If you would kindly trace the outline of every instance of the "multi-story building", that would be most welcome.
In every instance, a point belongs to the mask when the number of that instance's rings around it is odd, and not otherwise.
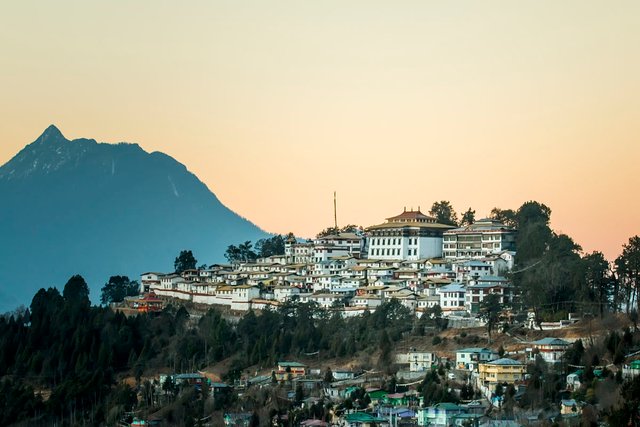
[[[396,363],[403,365],[409,365],[409,370],[412,372],[422,372],[431,369],[434,364],[438,360],[434,352],[430,352],[417,351],[413,349],[406,353],[400,353],[396,355]]]
[[[310,242],[306,242],[302,243],[297,241],[294,237],[288,238],[285,243],[285,257],[288,263],[293,264],[310,264],[313,260],[313,244]]]
[[[443,243],[442,251],[444,258],[449,259],[472,258],[480,258],[492,254],[496,254],[505,251],[511,251],[515,250],[515,244],[516,230],[492,219],[482,219],[470,225],[445,231],[443,235]]]
[[[312,262],[317,263],[327,261],[331,258],[346,256],[352,256],[356,258],[359,258],[361,254],[361,249],[363,242],[363,238],[357,234],[353,233],[338,233],[338,234],[323,236],[314,240],[313,245],[313,251]]]
[[[436,291],[440,298],[440,305],[444,314],[447,314],[451,312],[464,311],[465,309],[465,297],[466,289],[464,285],[459,283],[452,283],[438,288]]]
[[[478,386],[485,387],[489,390],[493,391],[498,384],[512,384],[524,380],[527,369],[526,363],[507,358],[499,359],[484,363],[480,363],[478,369]]]
[[[480,348],[475,347],[471,348],[467,348],[456,350],[456,368],[460,370],[474,370],[478,368],[478,364],[482,362],[487,362],[498,358],[498,353],[487,348]]]
[[[512,285],[508,282],[506,278],[493,276],[486,276],[476,281],[471,281],[466,288],[465,301],[465,307],[468,312],[472,314],[477,314],[480,310],[480,306],[485,297],[491,294],[498,294],[500,304],[511,304],[513,301],[514,291]]]
[[[448,225],[438,223],[436,218],[425,215],[419,210],[415,211],[405,211],[399,215],[388,218],[385,223],[371,226],[366,229],[368,252],[367,257],[374,259],[385,259],[416,260],[428,258],[442,257],[442,237],[444,232],[453,228]]]

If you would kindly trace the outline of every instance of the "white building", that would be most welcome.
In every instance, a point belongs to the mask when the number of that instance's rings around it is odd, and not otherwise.
[[[363,238],[355,233],[339,233],[334,235],[329,235],[316,238],[313,243],[313,262],[318,263],[323,261],[327,261],[331,258],[340,257],[351,256],[356,258],[360,257]]]
[[[495,254],[505,251],[511,251],[515,250],[515,242],[516,230],[492,219],[481,219],[468,226],[445,231],[443,237],[443,246],[442,251],[444,258],[450,259],[473,258],[480,258],[491,254]]]
[[[571,345],[571,343],[562,339],[558,338],[547,337],[530,343],[530,346],[526,348],[527,360],[534,362],[538,354],[547,363],[555,364],[556,363],[560,363],[563,359],[564,354]]]
[[[285,256],[288,264],[310,264],[313,260],[313,244],[310,242],[301,243],[296,241],[293,237],[288,239],[285,243]]]
[[[396,355],[396,363],[400,364],[409,365],[409,370],[412,372],[420,372],[425,371],[431,369],[432,365],[437,362],[437,358],[434,352],[425,352],[412,350],[406,353],[400,353]]]
[[[479,362],[487,362],[498,359],[499,357],[498,353],[486,348],[480,348],[475,347],[471,348],[467,348],[456,350],[456,368],[460,370],[477,370]]]
[[[376,259],[415,260],[420,259],[442,257],[442,240],[443,232],[450,230],[451,226],[438,223],[435,218],[423,214],[419,211],[405,211],[399,215],[387,219],[387,223],[371,226],[366,229],[368,250],[367,258]]]
[[[437,293],[440,298],[440,305],[444,314],[459,311],[465,311],[465,296],[466,290],[463,284],[455,282],[437,289]]]

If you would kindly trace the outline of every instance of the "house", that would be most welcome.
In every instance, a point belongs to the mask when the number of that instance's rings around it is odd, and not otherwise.
[[[492,361],[480,363],[478,367],[478,385],[484,387],[493,392],[498,384],[512,384],[524,380],[527,369],[526,363],[517,361],[509,358],[503,358]]]
[[[480,311],[480,306],[485,297],[491,294],[497,294],[500,304],[508,304],[513,302],[513,287],[508,282],[506,278],[495,276],[485,276],[475,280],[471,280],[466,288],[465,301],[465,307],[468,312],[472,314],[476,314]]]
[[[640,360],[634,360],[628,365],[624,365],[623,367],[622,374],[624,378],[631,379],[639,375],[640,375]]]
[[[567,389],[572,390],[576,390],[580,388],[582,383],[581,382],[581,378],[583,374],[583,370],[578,370],[568,375],[567,374],[566,381],[567,385]]]
[[[581,415],[582,409],[574,399],[562,399],[560,405],[560,410],[561,408],[560,414],[568,416],[576,416]]]
[[[561,362],[566,351],[571,345],[568,341],[558,338],[548,337],[529,343],[531,345],[525,349],[527,360],[533,362],[539,354],[546,363],[556,364]]]
[[[498,359],[498,353],[487,348],[481,348],[474,347],[470,348],[467,348],[456,350],[456,369],[463,370],[477,370],[479,363],[486,362]]]
[[[295,378],[302,377],[306,375],[306,365],[298,362],[281,361],[277,363],[277,369],[275,373],[276,380],[281,381],[287,381]]]
[[[448,427],[453,424],[456,416],[466,413],[464,408],[453,403],[444,402],[446,403],[439,403],[435,405],[419,409],[417,413],[418,426]]]
[[[389,393],[387,391],[376,389],[372,389],[374,390],[369,390],[368,389],[367,394],[371,400],[371,403],[375,405],[379,403],[384,400]]]
[[[281,302],[284,302],[300,294],[300,288],[293,286],[282,285],[274,286],[274,299]]]
[[[140,293],[143,294],[149,292],[152,288],[156,288],[160,286],[160,277],[164,274],[155,272],[146,272],[141,275],[140,286]]]
[[[480,278],[484,276],[488,276],[492,274],[492,269],[491,265],[487,263],[480,260],[465,260],[467,261],[457,262],[454,265],[454,269],[456,273],[456,280],[465,282],[473,279]]]
[[[385,223],[368,227],[366,231],[368,250],[367,257],[384,260],[413,260],[442,257],[442,236],[444,232],[454,227],[438,223],[436,218],[425,215],[419,209],[415,211],[405,211],[400,214],[386,219]]]
[[[409,372],[420,372],[425,371],[431,368],[436,362],[437,358],[434,352],[425,352],[412,350],[406,353],[401,353],[396,355],[396,363],[401,364],[409,364]]]
[[[465,311],[465,299],[466,289],[463,284],[455,282],[437,289],[437,293],[440,298],[440,305],[444,314],[460,311]]]
[[[334,370],[336,371],[332,371],[332,376],[334,380],[339,381],[344,380],[351,379],[355,378],[356,374],[354,371],[348,370]]]

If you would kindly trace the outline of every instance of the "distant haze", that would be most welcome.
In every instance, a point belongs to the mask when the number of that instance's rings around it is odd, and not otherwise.
[[[600,250],[613,260],[630,236],[640,233],[640,172],[640,53],[640,2],[635,0],[610,2],[583,0],[440,2],[423,1],[391,2],[385,1],[173,2],[144,0],[133,2],[61,2],[15,2],[5,5],[0,15],[1,87],[0,165],[8,160],[50,123],[56,123],[69,138],[89,137],[108,142],[134,141],[147,151],[162,151],[186,165],[228,206],[267,231],[310,236],[333,223],[332,192],[338,190],[338,223],[376,224],[406,208],[421,206],[425,212],[434,200],[450,200],[458,212],[473,207],[482,218],[494,207],[515,208],[531,198],[552,207],[552,227],[571,236],[587,251]]]
[[[99,291],[112,275],[125,275],[137,280],[144,271],[173,272],[175,257],[184,249],[192,250],[200,265],[224,262],[224,251],[228,245],[266,237],[266,233],[223,206],[204,184],[179,163],[162,153],[147,153],[135,144],[101,144],[89,139],[67,140],[56,127],[52,126],[0,169],[0,198],[3,202],[0,212],[0,313],[22,304],[28,305],[36,291],[42,287],[57,286],[60,290],[72,275],[81,274],[91,287],[93,301],[98,301]]]

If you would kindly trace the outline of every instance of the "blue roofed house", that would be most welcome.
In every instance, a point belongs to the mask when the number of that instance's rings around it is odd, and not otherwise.
[[[448,285],[443,286],[437,289],[436,293],[440,296],[440,304],[443,314],[446,315],[457,312],[465,312],[465,299],[466,287],[461,283],[454,282]]]

